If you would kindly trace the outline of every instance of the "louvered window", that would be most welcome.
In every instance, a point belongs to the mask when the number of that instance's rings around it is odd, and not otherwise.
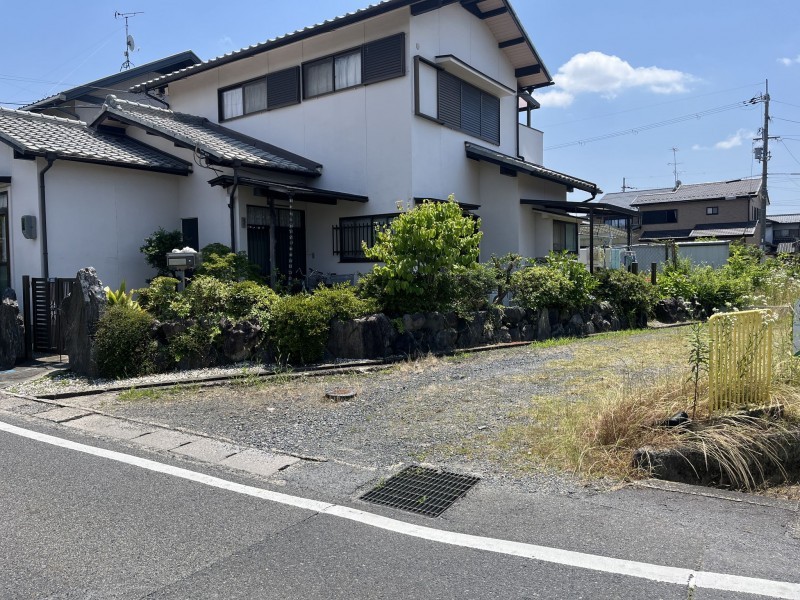
[[[272,73],[267,76],[267,105],[268,109],[273,109],[300,103],[300,67],[293,67]]]
[[[367,84],[374,83],[388,79],[405,75],[405,33],[394,35],[364,45],[362,50],[363,60],[363,82]]]
[[[438,119],[446,126],[463,131],[474,136],[496,144],[500,144],[500,100],[496,97],[473,86],[445,71],[439,71],[438,76]]]

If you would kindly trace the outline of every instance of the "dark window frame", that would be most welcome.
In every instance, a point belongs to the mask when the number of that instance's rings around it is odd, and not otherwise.
[[[340,263],[374,263],[375,261],[364,256],[361,242],[367,242],[368,247],[372,247],[375,243],[377,228],[388,226],[401,213],[386,213],[380,214],[349,217],[340,217],[338,225],[333,225],[333,256],[339,256]],[[356,247],[348,247],[351,245],[345,243],[345,225],[370,219],[369,225],[361,226],[365,232],[369,232],[367,236],[363,236],[355,242]],[[371,239],[362,239],[368,237]]]
[[[664,210],[642,211],[641,218],[642,216],[642,225],[655,225],[673,223],[678,223],[678,209],[666,209]]]
[[[218,110],[219,122],[229,121],[249,116],[255,114],[266,112],[269,107],[249,112],[245,112],[246,102],[246,95],[245,88],[255,83],[263,82],[265,87],[265,91],[268,95],[267,75],[264,75],[218,89]],[[241,89],[242,93],[242,104],[241,106],[242,114],[229,117],[224,117],[224,106],[223,97],[225,93],[237,89]]]
[[[579,238],[578,223],[563,221],[555,219],[553,221],[553,237],[552,250],[555,252],[567,251],[573,254],[578,254]],[[558,248],[556,247],[556,227],[564,228],[564,241],[562,248],[560,243]],[[567,231],[568,228],[572,230],[574,234],[573,240],[574,244],[574,248],[567,247],[567,242],[568,238]]]
[[[324,56],[302,63],[300,77],[302,84],[302,97],[304,101],[326,96],[339,92],[405,76],[407,72],[406,47],[406,37],[405,32],[402,32],[381,38],[341,51]],[[366,61],[366,54],[371,46],[386,42],[393,39],[400,39],[400,72],[379,77],[365,78]],[[361,79],[360,83],[342,87],[337,87],[335,74],[336,68],[336,59],[360,51],[361,59]],[[306,92],[306,68],[328,61],[331,63],[332,90],[310,96]]]
[[[712,216],[719,215],[719,207],[717,206],[710,206],[706,207],[706,215],[708,216]]]

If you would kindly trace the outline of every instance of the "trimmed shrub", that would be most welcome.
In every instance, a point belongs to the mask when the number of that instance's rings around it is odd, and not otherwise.
[[[631,323],[636,322],[636,315],[651,313],[655,303],[656,295],[653,286],[641,275],[636,275],[621,269],[601,270],[596,276],[599,284],[595,291],[596,298],[609,302],[626,316]]]
[[[313,295],[307,293],[280,297],[273,307],[273,318],[269,335],[277,357],[285,362],[303,364],[316,362],[322,359],[330,331],[330,324],[333,319],[354,319],[374,312],[378,305],[372,300],[364,300],[357,297],[352,286],[345,284],[326,288],[318,288]]]
[[[149,287],[136,290],[137,300],[141,307],[159,320],[168,320],[188,316],[188,306],[183,307],[182,299],[177,290],[178,280],[171,277],[158,277],[153,279]]]
[[[212,243],[202,249],[202,261],[199,267],[195,270],[195,274],[207,276],[226,282],[235,282],[245,280],[260,281],[259,267],[250,262],[245,252],[233,253],[229,247],[219,243]]]
[[[249,280],[234,283],[229,286],[226,309],[226,315],[233,321],[256,319],[262,326],[266,327],[270,321],[273,307],[278,299],[278,295],[268,287]]]
[[[555,308],[563,310],[577,310],[586,307],[595,300],[593,293],[598,283],[585,267],[572,256],[565,252],[560,254],[550,252],[545,265],[536,265],[515,272],[510,279],[515,302],[522,307],[534,310],[546,308]]]
[[[182,294],[189,308],[189,315],[195,318],[208,318],[217,319],[226,314],[230,285],[210,276],[198,275],[193,278]]]
[[[95,338],[95,347],[98,372],[103,378],[118,379],[145,375],[154,371],[157,345],[151,336],[151,328],[153,324],[153,317],[146,312],[128,305],[121,304],[108,307],[100,318]]]

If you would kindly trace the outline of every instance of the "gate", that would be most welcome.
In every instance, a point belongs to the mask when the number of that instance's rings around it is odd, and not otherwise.
[[[30,278],[30,290],[32,307],[30,322],[26,322],[26,328],[30,327],[32,342],[34,351],[48,353],[63,353],[63,345],[61,331],[61,315],[60,306],[64,299],[71,293],[72,285],[76,280],[72,278],[58,278],[52,279]]]

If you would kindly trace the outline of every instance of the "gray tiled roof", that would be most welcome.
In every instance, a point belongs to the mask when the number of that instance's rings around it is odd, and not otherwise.
[[[767,215],[767,221],[780,224],[791,224],[800,223],[800,214],[786,214],[782,215]]]
[[[614,192],[605,194],[604,196],[596,201],[624,208],[631,208],[632,203],[636,200],[637,197],[643,194],[649,194],[667,192],[671,191],[673,188],[656,188],[658,189],[640,190],[636,190],[621,192]]]
[[[0,108],[0,139],[20,153],[29,156],[52,156],[58,159],[108,164],[122,167],[146,169],[185,174],[191,170],[190,164],[177,158],[125,136],[99,132],[88,127],[84,122],[21,111]]]
[[[550,86],[552,79],[508,0],[479,0],[474,2],[463,3],[465,8],[483,20],[498,42],[521,41],[506,47],[501,46],[513,67],[522,71],[517,74],[517,83],[519,88]],[[392,11],[413,5],[421,0],[382,0],[364,8],[258,43],[145,82],[132,87],[130,91],[139,92],[156,88],[210,69],[293,43]]]
[[[213,123],[205,118],[124,100],[111,96],[107,97],[104,110],[95,123],[110,118],[141,127],[150,132],[159,135],[187,148],[198,150],[210,158],[212,162],[222,165],[232,165],[237,161],[246,166],[296,174],[308,177],[315,177],[321,174],[321,165],[308,159]]]
[[[741,179],[723,182],[715,182],[696,184],[683,184],[675,190],[641,190],[630,205],[635,207],[643,205],[685,201],[718,199],[722,200],[740,197],[757,196],[761,183],[760,179]]]
[[[690,238],[709,237],[733,237],[750,236],[754,235],[757,226],[757,222],[745,222],[741,223],[715,224],[708,224],[696,225],[689,235]]]
[[[646,231],[644,231],[640,236],[639,240],[677,239],[688,238],[692,230],[690,229],[681,229],[677,230]]]

